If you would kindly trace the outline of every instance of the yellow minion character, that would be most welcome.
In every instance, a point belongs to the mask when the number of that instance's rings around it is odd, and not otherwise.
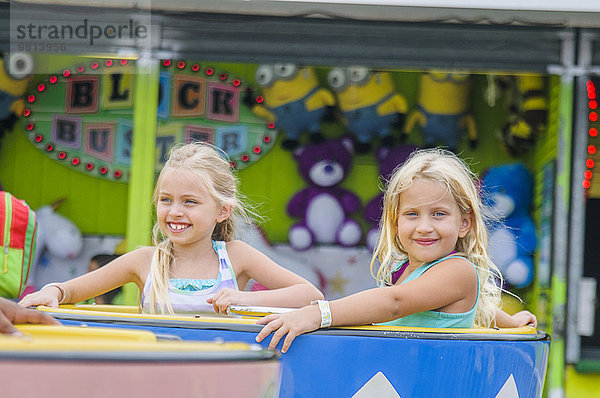
[[[255,75],[256,82],[261,86],[263,97],[262,103],[258,103],[253,99],[249,99],[247,94],[245,101],[256,115],[266,120],[275,122],[277,128],[285,134],[285,138],[281,145],[285,148],[291,150],[299,145],[300,137],[303,132],[308,132],[312,142],[321,142],[324,138],[321,132],[320,123],[330,107],[335,106],[335,98],[330,91],[320,86],[314,71],[312,68],[289,63],[261,64],[257,69]]]
[[[11,130],[16,120],[21,116],[24,109],[24,101],[23,96],[29,84],[29,78],[33,70],[33,60],[29,54],[20,52],[22,53],[13,53],[8,56],[4,54],[0,54],[0,139],[5,130]]]
[[[432,147],[441,144],[447,147],[454,152],[465,129],[468,134],[471,148],[475,148],[477,143],[477,132],[473,116],[468,113],[470,98],[471,77],[467,74],[455,73],[424,72],[420,77],[420,84],[417,109],[409,114],[405,128],[405,134],[409,134],[416,124],[418,124],[424,137],[424,143],[426,147]]]
[[[510,77],[506,85],[509,92],[508,107],[508,120],[501,132],[501,140],[508,153],[513,156],[517,156],[526,152],[535,142],[538,136],[546,130],[547,116],[547,99],[546,99],[544,79],[538,75],[520,75]]]
[[[328,75],[328,82],[331,88],[335,91],[342,116],[347,129],[356,138],[355,149],[358,153],[365,153],[370,150],[372,141],[376,138],[380,138],[384,146],[392,146],[394,142],[392,131],[392,126],[396,125],[401,126],[404,122],[407,109],[407,103],[404,97],[395,91],[390,73],[381,71],[372,71],[365,67],[359,66],[355,66],[342,69],[338,68],[332,69]]]

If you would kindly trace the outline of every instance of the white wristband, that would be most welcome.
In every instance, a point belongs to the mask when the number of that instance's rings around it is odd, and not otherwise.
[[[58,303],[59,305],[63,303],[66,297],[66,294],[64,289],[60,283],[48,283],[41,288],[40,291],[48,287],[52,287],[53,286],[59,289],[61,295],[58,299]]]
[[[332,319],[329,302],[325,300],[318,300],[317,302],[319,309],[321,313],[321,321],[320,328],[329,328],[332,322]]]

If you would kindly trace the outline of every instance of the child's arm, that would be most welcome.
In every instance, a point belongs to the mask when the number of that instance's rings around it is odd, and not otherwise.
[[[495,316],[495,322],[497,327],[504,328],[511,328],[524,326],[530,324],[537,329],[537,320],[534,314],[528,311],[524,310],[517,313],[511,316],[501,309],[497,308]]]
[[[463,259],[448,259],[431,268],[418,278],[405,284],[382,288],[375,288],[364,291],[330,302],[331,325],[335,326],[368,324],[388,321],[423,311],[441,309],[447,312],[466,312],[476,303],[477,277],[473,266]],[[270,315],[261,319],[256,323],[266,325],[255,340],[261,341],[273,331],[273,336],[268,348],[274,349],[281,338],[286,335],[281,352],[286,352],[294,338],[303,333],[318,329],[321,325],[321,311],[317,305],[311,305],[289,313]]]
[[[225,289],[219,292],[208,302],[213,304],[216,312],[226,312],[228,305],[249,305],[287,307],[301,307],[307,305],[312,301],[323,299],[323,295],[316,287],[306,280],[293,272],[284,268],[271,260],[261,252],[249,245],[241,241],[227,242],[227,250],[236,274],[237,279],[242,288],[250,278],[265,286],[268,290],[250,292]]]
[[[76,303],[97,296],[129,282],[134,282],[142,289],[154,248],[141,248],[121,256],[95,271],[90,272],[68,281],[47,286],[36,292],[25,296],[18,304],[25,307],[37,305],[45,305],[56,308],[60,303]]]

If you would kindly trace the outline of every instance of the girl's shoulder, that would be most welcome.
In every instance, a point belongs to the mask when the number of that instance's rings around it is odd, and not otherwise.
[[[122,259],[126,261],[137,269],[145,269],[149,267],[153,256],[155,251],[155,247],[149,246],[142,246],[144,247],[139,247],[129,252],[122,255],[119,259]]]
[[[467,265],[472,268],[476,267],[475,266],[466,256],[458,254],[453,254],[446,256],[434,261],[434,263],[441,264],[450,264],[456,266],[467,266]]]
[[[124,254],[123,256],[138,257],[151,257],[156,249],[154,246],[141,246],[129,252]]]
[[[248,253],[257,250],[248,244],[240,240],[233,240],[225,242],[225,246],[229,256],[231,257],[242,256],[248,254]]]
[[[433,263],[433,266],[430,267],[431,270],[450,270],[454,273],[460,273],[461,276],[468,277],[470,276],[475,277],[477,274],[476,265],[472,263],[469,259],[463,256],[459,255],[451,255],[440,259]]]

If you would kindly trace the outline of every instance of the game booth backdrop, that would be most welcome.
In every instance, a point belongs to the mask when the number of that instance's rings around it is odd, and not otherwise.
[[[243,230],[241,237],[317,285],[330,300],[376,285],[369,269],[381,204],[381,190],[387,177],[415,148],[441,145],[454,151],[482,176],[482,187],[491,193],[508,192],[518,209],[506,217],[504,230],[490,229],[492,250],[510,288],[526,300],[538,286],[549,287],[549,247],[548,206],[552,206],[553,179],[554,167],[556,105],[550,93],[558,83],[554,77],[530,74],[515,75],[434,70],[411,71],[371,69],[367,66],[343,67],[316,67],[289,63],[247,64],[165,59],[159,63],[156,138],[141,131],[136,139],[154,141],[155,172],[159,171],[172,144],[199,140],[211,143],[226,151],[241,180],[241,190],[264,218],[258,227]],[[23,113],[10,132],[4,134],[0,178],[5,187],[36,209],[62,198],[63,202],[54,213],[71,221],[82,234],[81,250],[57,259],[47,250],[40,250],[30,281],[32,288],[85,273],[91,256],[101,253],[127,250],[128,220],[129,181],[131,176],[136,62],[124,58],[22,57],[55,73],[31,74],[21,97]],[[538,312],[542,329],[545,325],[545,309]],[[138,296],[135,291],[123,300],[129,304]],[[533,284],[535,259],[538,284]],[[148,208],[149,197],[139,204]]]

